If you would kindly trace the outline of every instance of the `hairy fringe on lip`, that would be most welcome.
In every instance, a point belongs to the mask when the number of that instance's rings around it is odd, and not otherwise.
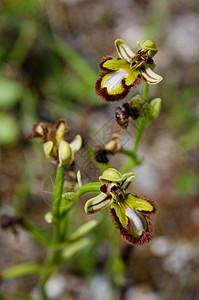
[[[126,228],[124,228],[120,222],[118,217],[116,214],[114,209],[110,208],[110,213],[117,228],[120,232],[122,238],[132,245],[144,245],[142,244],[147,243],[151,240],[152,236],[152,232],[153,230],[151,222],[149,217],[145,215],[144,217],[145,217],[147,224],[147,231],[142,233],[143,234],[139,237],[135,237],[129,233],[130,227],[131,229],[131,224],[130,219]]]
[[[95,90],[96,94],[104,100],[108,102],[113,102],[121,100],[125,98],[129,92],[130,90],[136,88],[140,83],[143,75],[139,74],[136,79],[131,85],[127,86],[125,83],[125,77],[121,82],[124,88],[124,90],[123,92],[119,94],[111,95],[109,94],[106,87],[102,88],[101,85],[102,80],[105,75],[111,71],[107,71],[100,74],[101,78],[98,79],[95,86]]]

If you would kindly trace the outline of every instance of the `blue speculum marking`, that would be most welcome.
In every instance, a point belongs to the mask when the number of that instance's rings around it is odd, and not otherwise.
[[[139,236],[141,235],[144,230],[145,232],[146,226],[146,225],[143,219],[139,214],[129,207],[127,207],[126,210],[126,215],[130,220],[132,224],[133,229]]]

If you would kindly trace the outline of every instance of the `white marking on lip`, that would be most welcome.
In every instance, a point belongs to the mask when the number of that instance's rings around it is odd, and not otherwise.
[[[126,78],[128,74],[129,73],[125,70],[122,69],[117,72],[113,74],[105,80],[104,85],[105,88],[106,86],[108,91],[109,91],[113,90],[117,88],[121,85],[121,81],[125,78]]]

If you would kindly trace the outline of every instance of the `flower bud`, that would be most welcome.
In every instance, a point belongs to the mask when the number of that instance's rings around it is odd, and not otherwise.
[[[80,135],[76,135],[76,137],[72,140],[74,141],[70,142],[70,146],[74,154],[79,151],[82,146],[82,139]]]
[[[66,141],[62,140],[60,143],[59,148],[59,156],[58,154],[59,160],[59,166],[68,165],[70,165],[72,163],[73,159],[73,154],[70,146]]]
[[[45,142],[43,145],[44,152],[47,159],[51,161],[53,160],[53,157],[50,156],[51,152],[53,148],[53,141],[47,141],[49,142]]]
[[[151,108],[150,109],[150,117],[152,120],[157,118],[158,117],[161,110],[161,100],[160,98],[157,98],[153,99],[150,103]]]
[[[104,163],[108,163],[109,159],[108,161],[107,152],[105,149],[100,149],[96,151],[95,154],[95,158],[97,162]]]

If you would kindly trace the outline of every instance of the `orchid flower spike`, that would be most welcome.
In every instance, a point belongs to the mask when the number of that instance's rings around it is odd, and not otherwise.
[[[80,135],[78,135],[69,143],[67,142],[68,138],[68,134],[70,129],[67,125],[64,120],[58,120],[55,124],[51,124],[43,121],[35,123],[33,127],[32,132],[30,135],[31,138],[42,138],[43,142],[43,148],[47,159],[52,162],[60,166],[67,165],[71,165],[74,159],[74,156],[77,151],[79,151],[82,145],[82,139]]]
[[[115,169],[109,167],[99,178],[99,180],[102,184],[100,188],[101,192],[99,195],[87,201],[85,205],[85,212],[88,214],[92,214],[102,210],[108,207],[110,208],[110,213],[112,216],[114,222],[119,230],[122,237],[128,242],[133,245],[137,244],[140,245],[147,242],[151,239],[152,235],[152,227],[149,215],[155,212],[156,209],[153,201],[147,197],[132,193],[126,193],[126,190],[135,178],[135,173],[127,173],[122,175]]]
[[[106,57],[101,61],[100,66],[102,70],[100,77],[96,82],[95,91],[103,100],[111,102],[117,101],[121,100],[126,97],[130,90],[134,88],[139,84],[140,84],[142,79],[148,83],[152,85],[159,83],[163,78],[159,75],[152,71],[153,70],[149,67],[155,63],[152,58],[157,52],[156,46],[154,42],[150,40],[146,40],[140,43],[140,48],[136,54],[132,51],[128,45],[121,39],[117,39],[115,42],[115,47],[120,58]]]

